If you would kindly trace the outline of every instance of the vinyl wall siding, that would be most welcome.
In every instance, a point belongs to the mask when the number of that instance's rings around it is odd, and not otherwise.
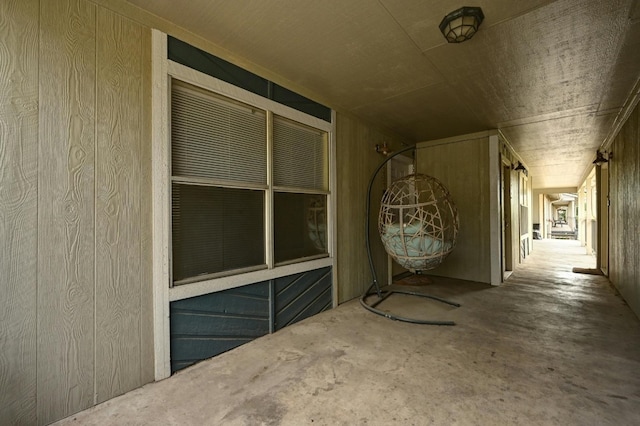
[[[490,223],[494,219],[491,215],[489,136],[485,137],[474,137],[446,143],[430,142],[421,143],[417,156],[417,172],[432,176],[440,180],[449,191],[458,210],[460,223],[457,245],[454,250],[440,266],[428,272],[430,274],[487,283],[491,283],[491,244]]]
[[[338,302],[342,303],[362,295],[372,282],[365,242],[366,197],[369,181],[375,168],[384,161],[385,157],[375,151],[375,145],[385,142],[392,150],[401,147],[400,140],[384,134],[362,121],[349,115],[338,113],[336,127],[337,153],[336,157],[337,177],[337,192],[336,196],[337,216],[336,272],[338,285]],[[383,169],[377,178],[372,191],[371,222],[370,231],[373,256],[379,283],[386,284],[387,278],[387,256],[377,231],[377,224],[380,202],[386,183],[386,175]]]
[[[608,165],[609,175],[609,191],[610,197],[609,220],[609,278],[639,318],[640,316],[640,202],[639,198],[640,190],[640,106],[636,106],[620,132],[614,140],[610,150],[614,155]]]
[[[0,4],[0,84],[3,95],[0,99],[1,138],[0,151],[0,244],[2,248],[0,293],[0,424],[46,424],[153,381],[153,363],[151,277],[150,171],[149,102],[150,29],[85,0],[3,0]]]
[[[37,318],[36,314],[37,298],[37,273],[38,173],[38,27],[39,1],[5,0],[0,2],[0,292],[0,395],[0,424],[34,424],[36,417],[36,388]]]
[[[0,199],[0,424],[48,424],[154,380],[151,256],[152,250],[150,100],[151,27],[157,28],[234,61],[228,52],[171,24],[118,0],[0,0]],[[371,282],[364,246],[364,199],[369,176],[383,158],[373,150],[375,144],[394,140],[354,118],[337,114],[338,244],[333,278],[339,280],[339,302],[359,296]],[[386,257],[379,242],[375,242],[375,254],[380,276],[386,276]],[[252,71],[276,81],[278,77],[255,67]],[[383,179],[374,192],[381,195]],[[296,91],[311,97],[299,87],[291,86]]]

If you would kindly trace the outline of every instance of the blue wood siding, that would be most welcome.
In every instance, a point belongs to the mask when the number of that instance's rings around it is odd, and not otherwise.
[[[168,41],[168,58],[174,61],[259,95],[331,123],[331,109],[257,75],[177,39],[169,36]]]
[[[269,282],[267,281],[238,288],[177,301],[170,304],[171,364],[172,373],[199,361],[214,356],[269,333],[270,304],[269,297]]]
[[[331,266],[315,270],[219,292],[172,302],[170,309],[171,370],[174,372],[200,361],[227,351],[254,339],[321,312],[332,307],[332,275]]]
[[[328,309],[332,307],[332,287],[331,266],[290,276],[275,279],[275,331]]]

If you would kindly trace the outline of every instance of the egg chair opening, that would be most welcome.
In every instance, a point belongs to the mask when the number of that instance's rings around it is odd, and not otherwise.
[[[455,248],[459,226],[459,220],[457,210],[449,192],[440,181],[433,177],[422,174],[413,174],[398,179],[392,183],[383,195],[378,220],[378,231],[386,251],[397,263],[414,273],[419,273],[438,267]],[[368,310],[391,319],[420,324],[443,325],[455,325],[453,321],[439,321],[415,319],[399,316],[379,309],[376,307],[394,293],[427,298],[458,307],[460,304],[427,294],[393,289],[382,290],[379,286],[371,252],[370,231],[371,190],[377,174],[387,162],[401,153],[415,149],[415,147],[409,147],[393,153],[374,172],[370,181],[367,194],[366,245],[373,282],[360,299],[361,304]]]

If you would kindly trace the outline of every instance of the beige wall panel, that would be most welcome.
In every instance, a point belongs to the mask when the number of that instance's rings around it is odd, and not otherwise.
[[[150,45],[143,45],[145,30],[141,26],[100,7],[97,17],[97,90],[96,123],[97,127],[96,152],[96,400],[99,403],[142,385],[142,365],[150,361],[142,358],[143,333],[142,322],[148,323],[152,317],[142,318],[143,298],[151,299],[151,293],[142,294],[141,289],[147,286],[148,274],[144,274],[148,267],[141,243],[142,235],[149,223],[142,215],[141,195],[151,189],[142,187],[142,163],[145,141],[144,91],[145,49],[149,51]]]
[[[144,77],[142,83],[142,120],[140,127],[141,150],[139,167],[141,172],[140,217],[140,229],[141,261],[140,277],[141,311],[141,382],[146,383],[154,381],[154,342],[153,331],[154,323],[153,318],[152,239],[152,159],[151,118],[151,60],[152,56],[151,41],[151,30],[147,27],[143,27],[141,35],[140,54],[143,60],[142,65],[142,72]]]
[[[611,281],[617,288],[639,318],[640,316],[640,205],[638,194],[640,194],[640,107],[637,106],[614,141],[611,150],[615,156],[609,164],[609,178],[611,202],[610,210],[609,263],[609,276]]]
[[[336,197],[337,209],[337,254],[336,265],[338,281],[338,302],[342,303],[359,296],[370,286],[372,282],[365,242],[366,195],[369,181],[374,170],[385,159],[374,150],[375,144],[381,144],[385,141],[393,148],[399,144],[361,121],[343,114],[337,114],[336,137],[337,193]],[[378,176],[372,192],[371,223],[370,231],[373,256],[379,284],[385,284],[387,280],[387,257],[377,231],[377,219],[380,203],[386,180],[382,170]]]
[[[608,276],[608,262],[609,256],[608,249],[609,245],[608,241],[609,233],[609,213],[608,209],[609,191],[609,187],[608,176],[609,178],[608,164],[606,163],[600,167],[599,178],[598,177],[599,184],[598,191],[600,195],[599,197],[598,216],[600,222],[599,233],[600,238],[598,242],[597,252],[598,260],[598,265],[604,274]]]
[[[325,94],[312,91],[307,87],[299,82],[284,78],[273,70],[256,65],[255,61],[249,60],[244,56],[232,51],[226,46],[221,45],[218,41],[208,40],[197,35],[193,32],[180,27],[170,20],[165,19],[144,10],[126,0],[90,0],[95,3],[115,12],[120,15],[125,16],[145,26],[159,30],[241,67],[262,77],[272,81],[309,98],[335,109],[336,105],[328,100]]]
[[[0,4],[0,424],[34,424],[36,420],[36,296],[37,276],[37,147],[38,115],[37,111],[38,91],[38,0],[2,0]]]
[[[520,222],[520,205],[519,201],[520,199],[519,172],[513,171],[510,172],[511,182],[511,213],[512,253],[513,265],[514,270],[522,260],[521,255],[521,245]]]
[[[489,156],[488,137],[444,144],[426,147],[422,145],[417,151],[417,172],[438,178],[450,192],[459,212],[460,224],[457,246],[441,266],[428,272],[430,274],[487,283],[491,283],[490,216]]]
[[[41,0],[40,62],[40,129],[38,215],[39,242],[38,257],[38,355],[37,363],[38,409],[38,423],[45,424],[91,406],[94,400],[94,185],[95,115],[95,19],[96,7],[91,3],[79,0]]]

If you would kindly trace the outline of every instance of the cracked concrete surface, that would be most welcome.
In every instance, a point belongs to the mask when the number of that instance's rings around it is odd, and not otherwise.
[[[355,300],[187,369],[163,381],[150,384],[59,422],[63,425],[389,425],[465,424],[618,425],[640,424],[640,322],[604,277],[571,273],[571,267],[594,267],[594,258],[584,255],[577,241],[544,240],[534,242],[534,252],[501,287],[434,277],[429,284],[410,288],[458,301],[463,307],[454,308],[424,299],[396,295],[380,306],[403,314],[456,321],[453,327],[417,325],[393,321],[367,312]]]

